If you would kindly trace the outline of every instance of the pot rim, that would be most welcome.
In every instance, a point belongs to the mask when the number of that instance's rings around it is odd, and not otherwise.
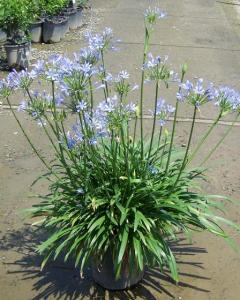
[[[32,21],[30,25],[38,25],[42,24],[45,20],[44,18],[40,18],[40,19],[33,22]]]
[[[31,42],[29,41],[30,42],[25,42],[18,44],[9,43],[9,41],[7,41],[4,45],[5,48],[16,48],[20,47],[31,46]]]
[[[46,18],[44,22],[45,23],[51,23],[57,25],[64,23],[68,21],[68,17],[66,16],[61,16],[61,18],[56,19]]]

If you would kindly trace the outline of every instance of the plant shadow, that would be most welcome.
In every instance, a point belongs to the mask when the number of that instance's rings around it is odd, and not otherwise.
[[[8,274],[21,275],[22,280],[32,280],[35,296],[31,299],[38,300],[53,298],[58,299],[117,299],[121,300],[132,299],[158,300],[162,294],[171,299],[176,299],[169,287],[175,286],[167,271],[161,272],[156,268],[146,270],[143,280],[131,289],[123,291],[107,291],[98,285],[92,280],[90,268],[87,268],[82,279],[80,275],[79,270],[75,268],[73,262],[64,263],[63,259],[59,258],[54,262],[48,264],[43,271],[39,271],[42,258],[35,250],[37,245],[46,237],[46,233],[38,229],[37,231],[30,226],[26,226],[21,230],[8,232],[0,241],[0,250],[5,251],[15,251],[19,254],[21,258],[12,262],[5,263],[8,270]],[[200,253],[206,253],[206,249],[193,246],[185,242],[181,237],[178,243],[172,243],[173,252],[176,254],[176,258],[179,265],[190,265],[194,268],[203,268],[202,262],[189,261],[189,257],[195,256]],[[180,281],[177,288],[189,288],[201,292],[208,292],[210,291],[183,281]],[[210,280],[210,278],[190,273],[186,272],[180,272],[180,279],[189,278],[204,280]],[[184,259],[186,255],[188,259],[186,263]]]

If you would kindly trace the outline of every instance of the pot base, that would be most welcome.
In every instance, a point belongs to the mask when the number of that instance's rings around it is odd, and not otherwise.
[[[111,253],[107,252],[103,261],[100,265],[96,257],[92,259],[92,276],[95,282],[106,289],[111,290],[124,290],[133,286],[139,283],[142,279],[144,275],[144,270],[142,271],[135,267],[128,264],[122,267],[120,278],[116,280],[115,275],[113,261]],[[131,268],[131,273],[130,271]]]

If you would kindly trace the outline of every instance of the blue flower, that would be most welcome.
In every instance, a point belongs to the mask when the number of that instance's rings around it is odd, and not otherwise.
[[[89,144],[92,145],[96,145],[97,144],[97,140],[96,137],[93,137],[89,139]]]
[[[30,74],[32,77],[33,78],[40,77],[38,76],[44,75],[44,73],[46,69],[46,64],[44,60],[38,60],[35,65],[34,63],[33,66],[34,67],[30,73]]]
[[[86,102],[82,100],[83,101],[78,102],[78,105],[77,103],[76,108],[77,112],[83,111],[87,109],[87,103]]]
[[[18,112],[22,112],[26,110],[28,106],[26,101],[24,100],[22,101],[21,101],[18,107]]]
[[[81,187],[77,189],[76,192],[76,193],[80,195],[84,194],[84,192],[83,187],[82,189]]]
[[[149,170],[152,175],[157,175],[159,172],[159,170],[155,167],[151,165],[150,167],[149,165]]]
[[[212,101],[217,98],[219,93],[218,92],[214,87],[212,83],[208,84],[207,88],[204,87],[204,83],[202,78],[201,78],[197,80],[195,85],[191,82],[188,80],[184,83],[180,84],[180,92],[177,93],[177,99],[182,102],[186,100],[191,104],[196,106],[197,107],[201,106],[207,102]]]
[[[169,104],[166,104],[165,100],[161,98],[157,101],[156,115],[157,119],[158,120],[161,127],[165,125],[167,120],[171,114],[175,112],[175,107]],[[152,111],[150,111],[152,114],[154,117],[154,112]]]
[[[232,88],[225,86],[219,88],[219,94],[217,100],[215,104],[219,106],[220,106],[221,109],[226,112],[229,111],[239,111],[240,113],[240,92],[237,91]]]
[[[89,32],[85,35],[88,41],[88,46],[92,51],[96,50],[100,52],[104,50],[116,50],[115,45],[116,41],[114,41],[113,36],[113,32],[111,28],[105,28],[105,29],[101,35],[99,34],[93,34]]]

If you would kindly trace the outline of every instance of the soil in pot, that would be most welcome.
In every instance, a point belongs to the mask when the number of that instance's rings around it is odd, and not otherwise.
[[[113,255],[111,250],[108,250],[105,255],[104,260],[100,263],[97,257],[93,257],[91,262],[92,268],[92,276],[96,283],[109,290],[123,290],[135,285],[142,280],[145,271],[141,271],[136,265],[130,266],[128,261],[123,265],[119,279],[116,279],[114,270]]]
[[[60,42],[60,41],[64,36],[66,32],[66,28],[67,26],[68,20],[66,16],[62,16],[60,17],[47,18],[43,25],[43,41],[46,43],[55,43]]]
[[[31,41],[34,43],[40,43],[42,40],[42,30],[43,20],[41,19],[31,24],[29,30],[31,37]]]
[[[19,44],[15,44],[7,43],[4,45],[6,53],[8,65],[11,68],[28,68],[29,66],[30,57],[31,53],[31,43],[29,42],[24,42],[26,43]]]

